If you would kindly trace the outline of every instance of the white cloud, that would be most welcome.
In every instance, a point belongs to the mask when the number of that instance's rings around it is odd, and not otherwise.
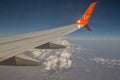
[[[51,55],[45,59],[44,65],[46,66],[46,70],[56,69],[57,67],[57,63],[59,59],[58,58],[58,57]]]
[[[65,49],[61,49],[57,50],[59,49],[55,50],[43,49],[32,49],[31,52],[34,57],[40,60],[42,64],[45,68],[45,70],[50,70],[63,69],[70,68],[72,64],[73,60],[72,62],[72,54],[73,52],[79,50],[77,49],[73,48],[71,43],[66,40],[59,38],[53,41],[52,42],[63,45],[67,46],[66,47]],[[80,51],[82,49],[79,48]]]
[[[115,59],[103,58],[94,58],[89,60],[94,61],[100,64],[106,64],[114,66],[114,65],[119,66],[120,66],[120,60],[119,59]]]
[[[71,67],[72,61],[70,58],[71,58],[71,56],[68,52],[67,53],[65,49],[62,54],[60,56],[59,61],[60,63],[59,68],[67,68]]]

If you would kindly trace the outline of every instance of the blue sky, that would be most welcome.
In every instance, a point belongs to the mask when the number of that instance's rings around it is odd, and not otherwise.
[[[65,25],[68,25],[74,23],[82,16],[84,12],[88,7],[94,0],[0,0],[0,36],[4,35],[19,34],[21,33],[32,32],[46,29],[58,27]],[[81,29],[69,35],[70,36],[78,37],[78,36],[82,37],[97,38],[110,38],[119,39],[120,29],[120,25],[119,20],[120,22],[120,15],[119,17],[120,12],[120,8],[119,10],[120,4],[119,6],[120,1],[118,0],[98,0],[99,2],[96,7],[90,22],[89,23],[90,28],[91,26],[92,32],[89,32],[84,29]]]

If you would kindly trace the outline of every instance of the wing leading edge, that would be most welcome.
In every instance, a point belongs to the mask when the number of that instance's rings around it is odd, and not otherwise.
[[[79,29],[80,28],[84,27],[89,30],[91,29],[87,26],[91,16],[93,12],[94,8],[96,4],[96,2],[93,2],[81,18],[82,19],[78,20],[75,24],[72,24],[70,25],[57,28],[48,30],[35,32],[23,34],[10,36],[5,37],[1,37],[0,40],[0,62],[2,62],[8,59],[18,55],[19,54],[31,49],[32,49],[45,44],[56,38],[66,35],[75,31]]]

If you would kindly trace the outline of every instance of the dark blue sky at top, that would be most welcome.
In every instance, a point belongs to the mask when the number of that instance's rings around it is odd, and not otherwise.
[[[75,23],[83,14],[84,12],[88,7],[94,0],[0,0],[0,35],[7,35],[24,33],[28,32],[32,32],[46,29],[58,27]],[[120,1],[118,0],[98,0],[99,2],[96,7],[92,17],[89,23],[90,28],[91,26],[92,32],[89,32],[84,29],[84,28],[77,31],[71,34],[70,36],[92,37],[94,37],[99,38],[97,37],[104,38],[120,38],[119,33],[120,35],[120,15],[119,17],[120,11]]]

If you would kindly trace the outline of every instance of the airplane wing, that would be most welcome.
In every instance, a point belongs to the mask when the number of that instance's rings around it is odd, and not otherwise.
[[[28,57],[24,55],[20,55],[22,56],[18,55],[28,50],[35,48],[47,49],[64,48],[64,46],[51,43],[49,42],[52,40],[59,37],[66,35],[75,31],[83,27],[84,27],[88,30],[90,31],[92,30],[88,27],[88,23],[93,12],[94,8],[95,7],[97,2],[93,2],[89,7],[81,18],[80,20],[79,20],[74,24],[69,25],[60,27],[58,28],[56,28],[48,30],[41,31],[28,33],[24,34],[9,36],[4,37],[0,37],[0,64],[7,65],[7,64],[22,65],[38,65],[37,63],[38,61],[29,57]]]

